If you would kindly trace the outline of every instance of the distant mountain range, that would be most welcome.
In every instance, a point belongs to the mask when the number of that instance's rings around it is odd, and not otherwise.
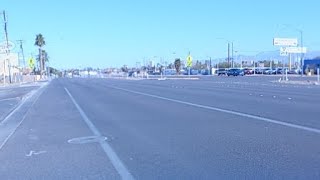
[[[309,52],[305,55],[305,59],[312,59],[318,57],[320,57],[320,51],[311,51],[313,52]]]

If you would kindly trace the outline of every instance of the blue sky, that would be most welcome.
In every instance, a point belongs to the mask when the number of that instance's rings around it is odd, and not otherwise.
[[[320,50],[319,0],[292,1],[286,0],[279,1],[273,0],[254,1],[250,0],[228,1],[198,0],[163,0],[159,1],[139,0],[134,1],[128,0],[93,0],[89,1],[71,0],[30,0],[26,1],[14,0],[1,0],[0,10],[6,10],[8,18],[9,39],[14,42],[19,39],[24,39],[25,55],[36,54],[38,49],[33,45],[36,33],[43,33],[47,44],[45,48],[49,53],[51,65],[59,68],[82,67],[116,67],[124,64],[131,65],[152,59],[158,61],[162,60],[170,62],[176,57],[185,58],[190,50],[194,59],[201,59],[226,57],[227,40],[234,41],[234,49],[240,54],[252,55],[262,51],[278,50],[272,44],[273,37],[300,37],[299,33],[294,29],[302,29],[304,33],[304,45],[311,50]]]

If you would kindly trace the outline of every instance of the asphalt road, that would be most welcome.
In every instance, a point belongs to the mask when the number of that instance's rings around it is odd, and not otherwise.
[[[171,179],[320,179],[320,108],[320,86],[293,85],[272,83],[276,77],[210,77],[199,80],[167,80],[163,81],[151,80],[73,79],[57,79],[39,89],[35,95],[27,99],[17,113],[5,122],[0,123],[0,179]]]

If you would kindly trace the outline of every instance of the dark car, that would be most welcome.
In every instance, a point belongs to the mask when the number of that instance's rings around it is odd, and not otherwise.
[[[227,75],[230,76],[244,76],[244,70],[240,69],[230,69],[227,71]]]
[[[285,71],[289,72],[287,68],[282,69],[284,68],[278,68],[277,67],[276,74],[282,74],[287,72]]]
[[[199,73],[199,71],[194,69],[190,69],[190,76],[191,75],[198,75]],[[183,75],[189,75],[189,70],[188,69],[185,69],[184,73],[183,71]]]
[[[217,73],[218,76],[223,75],[227,75],[227,69],[219,69],[218,68]]]
[[[263,70],[265,69],[258,68],[256,69],[255,70],[255,74],[263,74]]]
[[[129,71],[128,73],[128,77],[133,77],[135,72],[133,71]]]
[[[276,74],[282,74],[283,71],[282,68],[277,68],[276,70]]]

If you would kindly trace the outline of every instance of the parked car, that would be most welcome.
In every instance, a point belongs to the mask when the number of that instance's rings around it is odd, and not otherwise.
[[[219,69],[216,71],[218,76],[223,75],[227,75],[227,69]]]
[[[135,77],[136,76],[136,72],[134,71],[129,71],[128,73],[128,77]]]
[[[267,74],[268,71],[272,69],[268,68],[262,68],[262,74]]]
[[[256,69],[255,70],[255,74],[263,74],[264,69],[258,68]]]
[[[161,75],[161,72],[159,71],[153,71],[152,75]]]
[[[206,69],[202,69],[201,72],[202,75],[210,75],[210,71]]]
[[[276,74],[276,69],[266,69],[264,72],[264,74],[270,74],[268,75]]]
[[[249,75],[254,74],[254,70],[249,68],[245,68],[244,70],[244,74],[247,75]]]
[[[164,71],[164,75],[176,75],[176,70],[174,69],[167,69]]]
[[[285,69],[281,68],[277,68],[276,73],[277,74],[282,74],[286,72],[287,69],[287,73],[288,71],[289,73],[288,68],[283,68]]]
[[[301,70],[297,68],[294,68],[289,71],[288,70],[288,74],[301,74]]]
[[[198,75],[199,73],[199,71],[194,69],[190,69],[190,75]],[[183,75],[189,75],[189,71],[187,68],[183,73]]]
[[[227,75],[230,76],[244,76],[244,70],[240,69],[236,69],[232,68],[234,69],[230,69],[227,71]]]

